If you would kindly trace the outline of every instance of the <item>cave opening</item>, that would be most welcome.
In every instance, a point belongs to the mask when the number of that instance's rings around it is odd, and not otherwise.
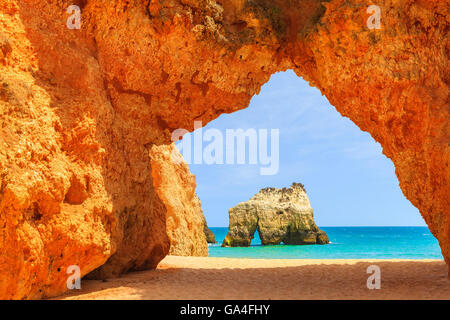
[[[439,238],[446,261],[450,265],[450,229],[448,193],[448,73],[446,67],[447,6],[438,2],[416,1],[396,3],[381,11],[382,28],[374,30],[366,23],[365,3],[304,1],[292,2],[246,1],[251,5],[242,7],[235,1],[200,1],[152,2],[151,6],[140,2],[120,1],[111,6],[95,5],[95,1],[75,0],[81,10],[81,29],[69,27],[65,2],[11,1],[1,6],[0,49],[2,125],[4,142],[1,157],[2,242],[0,296],[7,298],[39,298],[58,294],[67,289],[63,278],[68,265],[79,264],[83,275],[99,267],[96,277],[105,278],[144,268],[154,268],[169,251],[170,241],[195,237],[168,238],[170,228],[189,232],[192,225],[181,207],[198,204],[191,176],[174,174],[168,154],[171,130],[181,126],[192,130],[193,119],[209,121],[220,114],[243,108],[270,73],[292,67],[323,90],[337,108],[378,139],[394,162],[406,197],[420,209],[434,235]],[[287,188],[293,181],[304,183],[318,222],[332,237],[330,246],[303,246],[294,257],[314,256],[359,240],[359,251],[376,255],[387,248],[387,243],[398,243],[396,228],[408,224],[427,230],[402,236],[404,247],[427,258],[430,252],[441,258],[436,242],[415,210],[402,195],[391,162],[381,156],[381,148],[349,121],[339,116],[320,94],[290,71],[274,75],[248,109],[222,116],[209,124],[211,140],[229,127],[253,129],[254,144],[260,152],[259,139],[265,134],[265,152],[245,153],[244,161],[215,163],[228,149],[225,142],[221,153],[214,153],[212,165],[191,165],[197,177],[199,195],[210,226],[228,229],[227,210],[267,187]],[[386,240],[373,226],[388,227],[394,236]],[[222,236],[217,237],[219,245],[210,247],[210,256],[219,255]],[[405,248],[388,252],[393,258],[405,253]],[[190,254],[195,246],[180,240]],[[428,239],[418,245],[416,235]],[[370,238],[371,250],[362,250]],[[273,156],[272,149],[278,151],[279,158]]]
[[[405,198],[400,189],[392,161],[382,154],[382,147],[367,133],[362,131],[349,119],[341,116],[322,94],[292,71],[273,74],[270,81],[263,86],[259,95],[254,96],[248,108],[229,114],[222,115],[199,130],[186,134],[177,145],[183,156],[187,149],[181,141],[203,137],[202,148],[198,151],[193,143],[187,161],[197,180],[197,192],[208,224],[216,236],[217,244],[209,247],[209,256],[223,256],[221,245],[229,225],[228,214],[229,209],[252,198],[260,190],[268,187],[287,188],[294,182],[303,183],[314,212],[315,223],[329,233],[331,245],[313,248],[298,248],[295,257],[365,258],[394,256],[399,257],[418,257],[422,254],[441,259],[442,257],[437,241],[430,233],[418,210]],[[272,165],[274,161],[273,152],[279,152],[278,170],[275,174],[261,175],[261,167],[268,167],[268,162],[261,163],[258,152],[263,141],[268,143],[264,146],[265,155],[272,157]],[[239,160],[238,140],[231,146],[226,142],[227,130],[240,130],[245,133],[245,151]],[[407,240],[420,235],[424,236],[416,245],[423,251],[415,253],[414,245],[405,246]],[[260,243],[260,234],[258,229],[248,243],[251,247]],[[327,254],[331,247],[336,248],[342,241],[347,245],[341,252]],[[276,148],[270,132],[275,129],[279,131],[279,144]],[[358,256],[347,246],[356,241]],[[193,161],[195,153],[204,159],[201,163]],[[228,159],[230,152],[236,161],[230,163]],[[383,246],[377,239],[385,234]],[[364,243],[364,233],[368,233],[368,243]],[[261,130],[267,130],[262,140],[260,134]],[[256,132],[256,137],[251,135],[250,131]],[[411,227],[410,231],[400,227]]]

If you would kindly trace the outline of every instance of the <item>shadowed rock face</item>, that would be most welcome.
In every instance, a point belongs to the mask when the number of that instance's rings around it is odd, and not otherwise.
[[[132,270],[154,268],[169,251],[170,243],[166,226],[168,205],[155,190],[150,153],[153,145],[170,145],[172,131],[179,128],[193,129],[195,119],[205,124],[221,115],[244,108],[274,72],[292,69],[321,91],[343,116],[347,117],[381,144],[384,154],[393,160],[403,193],[419,210],[441,247],[446,262],[450,264],[450,198],[448,70],[448,1],[380,0],[382,30],[367,29],[367,0],[334,0],[326,2],[315,0],[239,0],[215,1],[168,0],[152,1],[98,0],[7,0],[0,3],[0,228],[0,298],[36,298],[56,295],[66,290],[67,266],[80,265],[82,276],[97,270],[92,276],[110,277]],[[68,30],[66,8],[77,3],[82,9],[82,30]]]
[[[204,227],[203,231],[206,237],[207,243],[213,243],[211,244],[217,243],[214,233],[210,230],[207,224],[206,218],[205,218],[203,214],[203,217]]]
[[[329,243],[328,235],[316,226],[313,217],[313,211],[303,185],[294,183],[290,188],[286,189],[267,188],[263,189],[248,201],[237,205],[229,210],[229,231],[222,245],[235,247],[240,246],[249,246],[256,230],[258,231],[261,241],[263,245],[276,245],[282,243],[289,245],[316,244],[325,244]]]

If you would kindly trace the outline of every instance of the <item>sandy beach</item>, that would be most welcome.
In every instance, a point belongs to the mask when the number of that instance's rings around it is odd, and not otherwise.
[[[83,280],[81,290],[70,292],[56,299],[154,299],[158,300],[169,299],[322,299],[450,299],[450,281],[447,276],[447,267],[442,260],[341,260],[247,259],[167,256],[155,270],[130,273],[121,277],[104,281],[90,280]],[[381,290],[369,290],[366,285],[369,275],[366,271],[369,265],[378,265],[381,270]]]

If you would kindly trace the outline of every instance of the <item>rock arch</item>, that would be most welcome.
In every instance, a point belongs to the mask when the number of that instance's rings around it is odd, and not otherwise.
[[[170,249],[166,229],[166,205],[154,190],[150,154],[151,146],[169,144],[172,131],[178,128],[193,129],[195,119],[205,124],[222,114],[244,108],[274,72],[291,69],[321,91],[344,117],[348,117],[382,145],[384,154],[393,160],[403,193],[420,211],[431,231],[439,241],[445,261],[450,264],[449,162],[448,45],[448,1],[380,0],[382,30],[367,29],[367,2],[360,0],[260,0],[193,0],[158,1],[92,0],[82,1],[82,30],[68,30],[66,9],[73,1],[12,0],[1,4],[0,47],[0,134],[2,146],[0,152],[0,298],[36,298],[64,292],[66,276],[61,270],[72,264],[79,264],[83,275],[95,270],[96,277],[105,277],[128,271],[155,267]],[[73,178],[86,182],[78,186],[84,195],[82,203],[64,202]],[[39,219],[34,219],[33,212],[39,212]]]
[[[312,209],[303,184],[299,183],[294,183],[288,188],[279,189],[275,188],[266,188],[262,189],[249,200],[238,204],[234,207],[229,209],[229,224],[228,233],[223,242],[222,246],[227,247],[246,247],[250,245],[256,231],[258,231],[262,245],[278,245],[282,243],[288,245],[313,244],[326,244],[330,242],[326,233],[318,228],[314,221]]]

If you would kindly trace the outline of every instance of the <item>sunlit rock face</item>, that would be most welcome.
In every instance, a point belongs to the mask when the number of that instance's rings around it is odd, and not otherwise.
[[[204,231],[206,220],[203,214],[200,201],[195,193],[196,183],[195,177],[190,171],[188,166],[174,145],[154,145],[150,153],[153,179],[153,183],[156,191],[166,208],[166,226],[167,234],[170,240],[170,247],[169,254],[180,256],[207,256],[208,252],[207,239]]]
[[[329,243],[328,235],[316,226],[313,217],[313,211],[303,185],[295,183],[289,188],[278,189],[274,188],[266,188],[261,190],[249,200],[239,204],[229,210],[229,231],[222,245],[234,247],[241,246],[249,246],[257,229],[262,245],[277,245],[281,243],[288,245],[321,244],[325,244]]]
[[[367,2],[361,0],[303,1],[265,0],[192,1],[184,0],[135,1],[115,0],[7,0],[0,3],[0,294],[0,298],[37,298],[57,295],[65,291],[68,265],[78,265],[83,276],[103,278],[129,271],[155,267],[171,248],[167,230],[167,207],[155,189],[150,153],[153,145],[170,145],[172,131],[179,128],[193,129],[195,119],[207,123],[222,114],[244,108],[274,72],[291,69],[322,91],[341,114],[349,118],[382,145],[384,154],[393,160],[403,193],[419,210],[441,246],[444,258],[450,263],[449,157],[448,50],[448,1],[381,0],[381,29],[368,29]],[[67,8],[74,3],[81,8],[81,30],[67,28]]]

